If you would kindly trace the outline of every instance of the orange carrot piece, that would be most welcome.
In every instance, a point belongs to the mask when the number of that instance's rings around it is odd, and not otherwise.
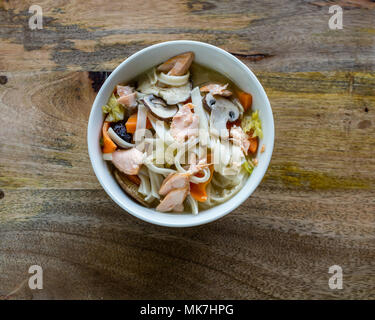
[[[257,152],[258,146],[258,137],[251,137],[250,139],[249,137],[250,144],[249,151],[250,153],[255,154]]]
[[[214,167],[215,166],[211,165],[209,166],[210,172],[210,178],[205,182],[200,183],[196,184],[194,183],[190,183],[190,193],[192,197],[196,200],[200,202],[203,202],[207,200],[206,186],[210,183],[213,176]],[[203,172],[198,172],[195,176],[201,177],[203,176]]]
[[[129,134],[130,133],[134,134],[136,130],[137,118],[137,113],[135,113],[129,117],[125,125],[126,126],[126,130]]]
[[[238,97],[244,109],[244,111],[247,111],[250,107],[251,109],[252,103],[252,95],[248,93],[244,92],[238,92]]]
[[[128,133],[134,134],[136,130],[137,120],[137,113],[133,113],[128,119],[125,125]],[[148,118],[147,117],[146,125],[146,129],[151,129],[152,127],[152,126]]]
[[[102,128],[103,142],[103,150],[102,148],[103,153],[110,153],[114,152],[117,148],[116,144],[113,142],[109,136],[107,131],[108,131],[110,124],[110,122],[105,121]]]

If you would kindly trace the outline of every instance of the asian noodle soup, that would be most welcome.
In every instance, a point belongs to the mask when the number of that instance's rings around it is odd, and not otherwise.
[[[145,206],[154,208],[161,212],[181,212],[198,214],[200,209],[206,209],[227,201],[241,189],[257,164],[257,151],[264,152],[264,146],[258,148],[262,134],[261,122],[257,110],[252,110],[252,97],[250,93],[244,92],[237,87],[234,82],[216,71],[194,63],[194,52],[187,52],[176,56],[149,70],[127,83],[118,84],[114,90],[106,105],[102,107],[105,118],[103,124],[101,143],[104,159],[108,161],[115,177],[122,189],[135,200]]]

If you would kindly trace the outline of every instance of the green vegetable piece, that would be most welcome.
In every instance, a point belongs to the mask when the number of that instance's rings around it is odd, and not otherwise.
[[[253,130],[253,137],[256,137],[263,138],[263,135],[261,121],[259,117],[259,111],[257,110],[251,114],[244,117],[241,124],[243,131],[247,133]]]
[[[251,175],[254,169],[255,168],[251,165],[250,165],[248,161],[245,161],[243,164],[243,166],[247,172]]]
[[[124,120],[124,108],[118,103],[116,98],[114,94],[113,93],[108,101],[107,105],[102,106],[102,110],[104,114],[107,114],[105,121],[114,122]]]

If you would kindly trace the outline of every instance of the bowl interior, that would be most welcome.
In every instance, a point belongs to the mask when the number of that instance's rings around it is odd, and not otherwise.
[[[203,224],[218,219],[236,208],[251,195],[262,179],[266,171],[272,155],[274,136],[274,128],[272,112],[268,99],[261,85],[253,73],[239,60],[225,51],[214,46],[199,42],[191,41],[170,41],[151,46],[136,53],[127,59],[116,68],[104,83],[95,100],[90,115],[88,129],[88,146],[89,154],[96,176],[103,187],[113,200],[125,210],[137,217],[148,222],[160,225],[176,227],[185,227]],[[259,164],[254,170],[242,189],[233,197],[224,203],[209,209],[200,211],[199,215],[162,213],[143,207],[131,199],[119,186],[110,172],[106,163],[102,158],[102,153],[99,145],[99,141],[103,119],[101,108],[108,100],[115,86],[121,82],[127,82],[148,69],[161,63],[171,57],[187,51],[193,51],[195,55],[195,62],[215,70],[221,73],[233,81],[241,89],[253,94],[253,110],[259,110],[264,136],[260,143],[266,146],[264,153],[258,153]]]

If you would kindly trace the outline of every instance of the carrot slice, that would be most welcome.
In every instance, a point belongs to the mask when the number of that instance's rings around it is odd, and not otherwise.
[[[209,166],[210,172],[210,178],[205,182],[200,183],[196,184],[194,183],[190,183],[190,193],[192,197],[196,200],[200,202],[203,202],[207,200],[207,197],[206,186],[210,183],[213,176],[214,167],[215,166],[211,165]],[[198,172],[195,176],[201,177],[203,176],[203,172]]]
[[[110,124],[110,122],[106,121],[105,121],[102,128],[103,142],[103,150],[102,148],[103,153],[110,153],[114,152],[117,148],[116,144],[113,142],[109,136],[107,131],[108,131]]]
[[[136,130],[137,120],[137,113],[133,113],[128,119],[125,125],[128,133],[134,134]],[[147,117],[146,125],[146,129],[151,129],[152,127],[152,126],[148,118]]]
[[[247,111],[250,107],[251,109],[252,103],[252,95],[248,93],[244,92],[238,92],[238,97],[244,109],[244,111]]]
[[[258,137],[251,137],[250,139],[249,137],[250,144],[249,151],[250,153],[255,154],[257,152],[258,146]]]

